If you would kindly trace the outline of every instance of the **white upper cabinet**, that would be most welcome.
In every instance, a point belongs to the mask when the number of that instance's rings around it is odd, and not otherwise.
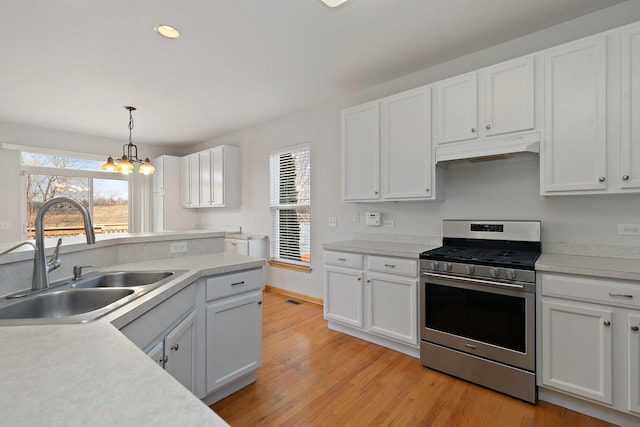
[[[601,36],[564,45],[547,51],[545,55],[545,79],[546,83],[545,98],[545,139],[542,152],[541,192],[597,190],[605,190],[607,186],[607,64],[606,36]]]
[[[181,171],[183,202],[184,207],[190,208],[203,207],[234,207],[240,204],[240,175],[239,148],[232,146],[221,146],[191,154],[184,157],[180,167],[187,170]]]
[[[342,111],[342,201],[377,201],[428,200],[436,198],[434,186],[436,180],[431,139],[431,87],[421,87],[416,89],[350,108]]]
[[[466,75],[446,80],[437,84],[437,106],[436,111],[438,135],[437,143],[440,144],[444,143],[474,139],[478,138],[478,103],[477,96],[478,90],[477,77],[476,73]]]
[[[490,136],[535,129],[535,115],[534,68],[535,60],[533,55],[525,58],[507,62],[488,68],[484,71],[485,91],[485,119],[483,123],[485,135]]]
[[[432,183],[435,178],[433,174],[434,170],[432,154],[431,133],[431,87],[424,87],[382,99],[381,104],[381,163],[382,193],[384,199],[403,200],[432,198]]]
[[[622,86],[621,97],[622,101],[621,106],[621,142],[620,175],[622,189],[640,189],[640,25],[633,25],[623,30],[621,34],[621,82]]]
[[[445,80],[436,84],[437,95],[436,112],[437,144],[443,144],[485,138],[503,134],[531,130],[535,128],[535,59],[532,55],[506,62],[475,72]]]
[[[380,164],[379,160],[380,134],[380,112],[379,102],[376,101],[347,109],[342,111],[342,201],[374,200],[379,199],[380,187],[379,172]]]

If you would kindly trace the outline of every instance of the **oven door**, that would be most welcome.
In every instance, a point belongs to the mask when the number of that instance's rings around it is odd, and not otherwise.
[[[526,285],[500,283],[427,272],[422,272],[421,277],[420,300],[421,314],[421,340],[433,343],[484,358],[531,371],[535,371],[535,292],[525,291]]]

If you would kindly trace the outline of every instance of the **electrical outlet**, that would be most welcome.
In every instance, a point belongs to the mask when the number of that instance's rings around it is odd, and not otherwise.
[[[0,230],[8,230],[10,227],[10,223],[7,221],[0,221]]]
[[[384,227],[388,227],[388,228],[396,226],[393,220],[384,220],[383,225]]]
[[[179,242],[172,242],[170,245],[170,252],[173,253],[182,253],[187,251],[187,241],[183,241]]]
[[[337,218],[335,217],[329,217],[328,220],[328,225],[332,227],[336,227],[337,225]]]
[[[618,234],[621,235],[640,235],[640,224],[618,224]]]

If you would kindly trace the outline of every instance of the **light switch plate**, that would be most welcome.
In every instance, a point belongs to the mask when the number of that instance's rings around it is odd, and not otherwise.
[[[10,227],[10,223],[7,221],[0,221],[0,230],[8,230]]]
[[[182,253],[187,251],[187,241],[183,241],[179,242],[172,242],[170,245],[170,252],[173,253]]]
[[[328,220],[328,225],[332,227],[336,227],[337,225],[337,218],[335,217],[329,217]]]

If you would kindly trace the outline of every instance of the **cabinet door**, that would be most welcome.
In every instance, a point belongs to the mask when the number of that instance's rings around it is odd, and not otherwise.
[[[199,155],[196,153],[188,156],[189,183],[189,187],[188,207],[196,207],[200,205],[200,162]]]
[[[542,154],[543,182],[542,190],[548,192],[596,190],[605,190],[607,186],[606,159],[606,37],[600,37],[569,44],[546,52],[545,59],[545,115],[545,138]]]
[[[164,368],[164,345],[163,340],[157,343],[149,350],[146,353],[151,359],[161,367]]]
[[[622,188],[640,188],[640,26],[634,26],[622,32],[622,54],[621,58],[622,64],[621,76],[622,80],[622,113],[620,175]]]
[[[381,101],[381,114],[382,192],[385,200],[420,199],[426,199],[431,197],[432,189],[432,162],[431,125],[431,89],[427,87],[407,92],[386,98]]]
[[[366,282],[367,294],[367,329],[371,332],[416,346],[418,345],[417,328],[418,324],[417,315],[418,302],[417,297],[417,279],[400,278],[396,276],[368,274]]]
[[[262,291],[245,294],[212,302],[207,305],[206,323],[207,327],[206,376],[207,394],[256,370],[261,367],[262,331]]]
[[[629,355],[629,405],[628,410],[640,414],[640,334],[639,330],[640,326],[640,316],[634,315],[628,315],[628,333]]]
[[[195,375],[195,353],[194,349],[195,341],[195,312],[192,312],[183,320],[170,332],[166,335],[164,340],[165,368],[168,372],[188,389],[192,392],[194,391]]]
[[[474,139],[478,137],[477,129],[478,125],[477,74],[473,73],[459,77],[453,78],[437,84],[437,126],[438,144],[459,141]]]
[[[484,134],[488,136],[533,129],[535,124],[534,117],[535,106],[534,97],[534,57],[528,57],[524,59],[508,62],[486,69],[484,73],[485,79],[485,113]]]
[[[212,174],[211,165],[211,152],[209,150],[198,153],[199,161],[199,206],[207,206],[211,205],[212,193],[212,185],[211,178]]]
[[[211,173],[210,177],[211,181],[211,205],[216,206],[224,206],[224,200],[224,152],[222,147],[216,147],[210,151],[211,161]]]
[[[346,201],[369,200],[376,200],[380,198],[379,157],[380,134],[379,123],[379,103],[375,101],[342,111],[342,199]]]
[[[185,156],[180,158],[180,202],[183,207],[190,207],[191,203],[191,186],[190,182],[191,178],[190,159],[190,156]]]
[[[352,326],[360,328],[364,328],[363,303],[363,294],[362,273],[360,270],[332,267],[325,267],[325,285],[324,312],[326,320],[334,320]]]
[[[545,385],[577,395],[608,404],[612,404],[612,334],[611,329],[612,311],[597,309],[586,304],[574,303],[568,304],[542,301],[542,381]]]

